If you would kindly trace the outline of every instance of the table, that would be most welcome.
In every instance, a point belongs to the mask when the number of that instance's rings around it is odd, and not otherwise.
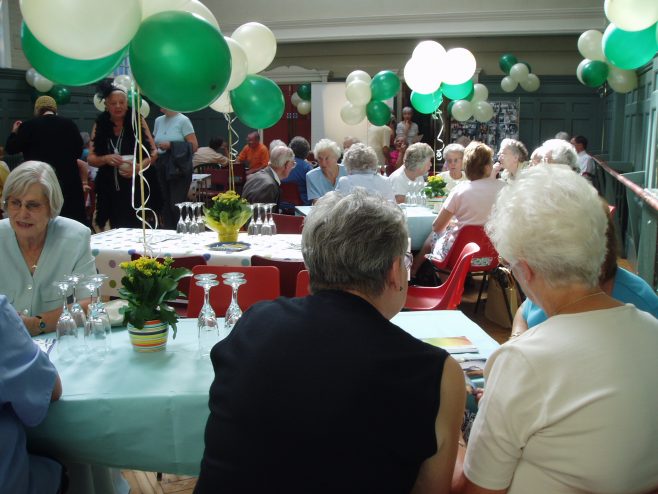
[[[211,250],[208,245],[217,241],[217,233],[210,231],[203,232],[197,235],[187,234],[178,234],[172,230],[148,230],[147,235],[150,253],[155,257],[178,257],[196,255],[204,256],[208,265],[225,266],[249,266],[252,254],[277,259],[303,260],[301,252],[301,235],[287,234],[280,234],[270,237],[250,237],[245,233],[239,233],[239,241],[250,243],[252,248],[239,252],[223,252]],[[118,290],[121,286],[120,279],[124,275],[119,263],[131,260],[131,254],[143,252],[142,229],[120,228],[92,235],[90,243],[98,271],[109,276],[108,282],[103,288],[102,295],[118,297]]]
[[[422,246],[432,230],[432,224],[437,215],[429,207],[417,206],[400,205],[404,212],[407,219],[407,225],[411,242],[411,250],[419,250]],[[296,213],[303,216],[308,215],[313,206],[296,206]]]
[[[177,338],[169,341],[166,351],[152,354],[140,354],[131,349],[127,332],[123,329],[114,330],[112,350],[103,361],[83,357],[66,365],[60,362],[55,348],[50,355],[61,376],[63,384],[63,397],[52,405],[44,423],[29,431],[29,442],[66,461],[140,470],[197,475],[204,446],[203,434],[208,415],[209,388],[214,376],[210,360],[198,358],[196,351],[196,319],[183,319],[179,321]],[[487,357],[499,346],[483,330],[459,311],[400,312],[392,321],[417,338],[466,335],[478,348],[480,356]]]

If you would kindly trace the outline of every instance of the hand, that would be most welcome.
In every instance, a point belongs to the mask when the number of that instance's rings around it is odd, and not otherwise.
[[[23,122],[20,120],[18,120],[14,122],[12,126],[12,133],[16,133],[18,129],[22,124]]]
[[[123,162],[121,155],[115,154],[109,154],[111,155],[106,155],[106,164],[110,166],[117,167],[119,167]]]
[[[83,183],[82,188],[83,188],[83,192],[90,192],[91,190],[91,186],[87,183]]]
[[[119,175],[123,177],[124,178],[132,178],[133,170],[132,163],[130,167],[119,167],[118,169]]]
[[[171,147],[171,145],[169,141],[163,141],[161,142],[156,144],[159,149],[166,151],[170,149]]]

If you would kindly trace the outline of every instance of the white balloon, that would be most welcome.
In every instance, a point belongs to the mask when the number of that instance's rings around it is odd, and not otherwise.
[[[447,51],[446,54],[443,81],[448,84],[454,85],[463,83],[472,78],[476,69],[476,59],[470,51],[464,48],[454,48]]]
[[[248,65],[248,74],[255,74],[263,70],[268,67],[275,57],[277,46],[276,38],[270,29],[264,25],[256,22],[249,22],[238,27],[233,33],[231,37],[241,45],[244,50],[247,57]]]
[[[348,101],[357,106],[363,106],[367,105],[371,98],[372,94],[370,84],[360,80],[354,80],[346,88],[345,94]]]
[[[141,5],[139,0],[113,0],[109,12],[107,0],[73,0],[64,2],[35,0],[20,0],[20,10],[29,29],[42,44],[51,50],[65,57],[84,60],[91,60],[106,57],[124,48],[136,34],[142,19]]]
[[[247,56],[244,50],[240,44],[232,38],[225,36],[224,38],[228,45],[231,55],[231,75],[228,83],[226,87],[227,92],[236,88],[243,82],[247,75],[248,65]]]
[[[446,49],[436,41],[428,40],[427,41],[423,41],[418,44],[412,53],[412,58],[416,58],[428,64],[442,64],[446,55]]]
[[[301,100],[297,106],[297,110],[299,114],[304,115],[308,115],[311,111],[311,101]]]
[[[204,4],[197,0],[189,0],[184,10],[196,14],[200,16],[206,20],[218,29],[220,29],[218,22],[213,14]]]
[[[291,96],[291,103],[295,106],[297,106],[302,99],[301,98],[296,91]]]
[[[142,117],[147,118],[150,112],[150,106],[148,102],[142,98],[142,102],[140,108],[140,113]]]
[[[371,78],[368,73],[362,70],[355,70],[350,73],[347,77],[345,82],[346,86],[352,82],[356,80],[360,80],[370,84]]]
[[[582,78],[582,72],[585,65],[591,61],[592,60],[586,58],[581,61],[577,67],[576,72],[577,79],[578,79],[580,83],[584,85],[584,82]]]
[[[441,84],[443,75],[442,68],[443,65],[438,63],[432,64],[428,64],[420,59],[412,57],[406,64],[404,68],[404,79],[406,83],[412,90],[422,94],[430,94],[436,91]]]
[[[517,63],[511,67],[509,76],[518,83],[527,79],[529,72],[528,68],[525,64],[521,63]]]
[[[210,108],[218,112],[225,113],[232,113],[233,109],[230,100],[230,95],[229,91],[224,91],[210,106]]]
[[[501,88],[506,92],[512,92],[517,88],[518,84],[518,83],[509,76],[505,76],[501,81]]]
[[[26,72],[26,76],[25,74],[26,81],[30,86],[34,86],[34,82],[37,72],[33,67],[30,67]]]
[[[132,83],[132,78],[131,76],[126,74],[122,74],[115,77],[113,83],[116,86],[120,86],[124,88],[130,88]]]
[[[583,57],[592,60],[607,61],[602,49],[602,38],[603,36],[601,32],[596,30],[588,30],[581,34],[578,40],[578,49]]]
[[[611,22],[621,29],[627,31],[639,31],[647,28],[658,21],[658,2],[655,0],[605,0],[604,5],[604,10],[607,17]]]
[[[356,106],[349,102],[346,102],[343,106],[340,111],[341,119],[348,125],[356,125],[363,121],[366,116],[366,112],[365,107],[361,106]]]
[[[53,83],[49,80],[41,75],[37,73],[34,78],[34,87],[40,92],[44,93],[49,91],[53,87]]]
[[[473,114],[473,106],[471,102],[466,100],[456,100],[452,107],[452,115],[456,120],[461,121],[465,121],[469,119]]]
[[[142,16],[142,21],[155,14],[165,11],[181,11],[185,10],[185,7],[191,0],[141,0]]]
[[[104,99],[100,98],[98,94],[94,94],[93,98],[93,102],[94,106],[98,111],[102,112],[106,110],[105,106]]]
[[[629,92],[637,88],[638,84],[637,73],[633,70],[622,70],[614,66],[610,65],[607,80],[608,83],[613,90],[619,93],[624,94]]]
[[[471,99],[472,102],[483,101],[487,101],[489,94],[488,89],[484,85],[480,83],[475,83],[473,89],[473,96]]]
[[[534,73],[530,73],[525,81],[522,81],[520,84],[522,88],[526,91],[531,92],[537,91],[540,86],[540,81],[538,77]]]
[[[477,121],[482,122],[486,122],[492,119],[494,115],[494,110],[490,103],[486,101],[478,101],[473,104],[473,115]]]

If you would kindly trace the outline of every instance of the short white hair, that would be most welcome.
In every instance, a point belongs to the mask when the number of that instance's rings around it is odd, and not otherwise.
[[[444,159],[448,154],[453,153],[457,153],[462,155],[462,158],[465,150],[464,146],[458,143],[451,143],[444,148],[442,152]]]
[[[294,160],[294,152],[288,147],[284,145],[280,145],[273,149],[270,155],[270,166],[275,169],[280,169],[284,167],[287,162]]]
[[[319,140],[316,144],[313,151],[316,159],[318,158],[319,153],[326,151],[331,151],[335,156],[338,160],[342,155],[343,151],[341,147],[335,142],[329,139],[324,138]]]
[[[279,139],[274,139],[276,140],[271,141],[269,145],[269,152],[272,153],[275,148],[281,146],[286,146],[286,143],[283,141]]]
[[[596,191],[586,179],[573,173],[566,165],[530,167],[500,191],[485,228],[499,254],[511,263],[523,260],[552,288],[583,282],[590,287],[598,286],[601,265],[606,253],[606,239],[607,219]]]
[[[431,147],[425,143],[414,143],[408,147],[404,155],[404,165],[407,170],[412,171],[419,169],[430,159],[435,155]]]
[[[19,197],[26,193],[28,188],[35,184],[41,185],[42,190],[48,201],[50,210],[50,217],[54,218],[60,214],[64,201],[62,192],[56,175],[54,170],[49,164],[39,161],[27,161],[18,166],[10,173],[5,181],[2,198],[2,203],[5,204],[10,197]]]
[[[371,147],[361,143],[355,143],[344,154],[343,162],[348,174],[376,172],[378,169],[378,158],[375,152]]]
[[[573,170],[580,173],[580,169],[577,162],[578,158],[575,148],[571,143],[560,139],[549,139],[542,144],[543,153],[545,162],[551,164],[561,164],[569,166]]]

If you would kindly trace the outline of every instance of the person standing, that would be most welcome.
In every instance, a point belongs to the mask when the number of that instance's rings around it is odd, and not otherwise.
[[[580,170],[580,174],[591,182],[596,172],[596,165],[594,159],[587,152],[588,139],[583,136],[579,135],[571,138],[571,144],[575,147],[578,158],[577,162]]]
[[[193,169],[193,156],[199,146],[190,118],[178,112],[161,108],[162,115],[156,118],[154,126],[154,138],[159,154],[157,171],[162,197],[162,205],[161,212],[164,228],[175,229],[180,212],[175,204],[185,201],[192,181]]]
[[[266,167],[269,161],[269,152],[266,146],[260,142],[260,135],[255,130],[247,135],[247,143],[237,157],[237,162],[243,164],[246,169],[246,174],[250,175]]]
[[[389,163],[390,143],[392,134],[392,130],[388,125],[377,126],[370,124],[368,126],[368,132],[367,139],[368,143],[374,150],[377,156],[380,169],[384,169]]]
[[[81,157],[83,150],[83,142],[78,128],[72,120],[57,115],[57,104],[51,96],[41,96],[35,102],[34,111],[35,118],[24,122],[17,120],[12,127],[12,131],[7,139],[5,148],[7,153],[12,154],[23,153],[25,161],[42,161],[52,166],[64,195],[64,201],[60,215],[87,224],[84,200],[83,183],[87,183],[87,178],[78,166],[77,160]]]

